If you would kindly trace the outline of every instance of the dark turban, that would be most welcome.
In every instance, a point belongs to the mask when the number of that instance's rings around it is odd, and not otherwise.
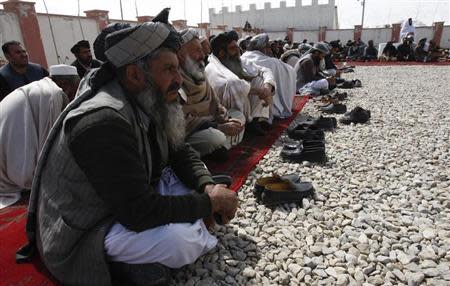
[[[78,42],[71,48],[70,52],[71,51],[76,57],[80,51],[80,48],[85,48],[90,49],[90,45],[88,41],[86,40],[82,40]]]
[[[116,23],[114,24],[110,24],[104,29],[102,31],[97,37],[94,42],[93,45],[95,57],[99,60],[103,61],[103,62],[107,61],[107,59],[105,55],[105,40],[106,36],[114,32],[132,27],[127,23]]]
[[[212,39],[211,44],[212,53],[216,56],[218,56],[221,50],[225,50],[226,51],[228,44],[229,44],[233,41],[238,41],[239,37],[239,36],[236,31],[230,31],[228,32],[224,32],[219,34]]]

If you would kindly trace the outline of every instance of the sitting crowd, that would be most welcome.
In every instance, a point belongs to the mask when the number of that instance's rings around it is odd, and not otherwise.
[[[264,136],[270,130],[274,120],[291,117],[294,95],[324,95],[343,82],[340,69],[333,63],[333,55],[339,53],[339,43],[299,43],[292,53],[283,41],[271,41],[266,33],[241,39],[235,31],[224,32],[210,38],[200,37],[197,31],[189,28],[178,32],[168,22],[169,10],[165,9],[151,21],[132,27],[122,24],[112,24],[102,31],[94,43],[95,61],[88,41],[79,41],[71,50],[76,58],[72,65],[57,65],[49,67],[49,73],[41,66],[29,62],[27,52],[21,43],[14,41],[6,42],[2,48],[8,64],[0,68],[1,99],[0,106],[0,195],[13,194],[31,190],[26,231],[29,244],[18,252],[18,257],[25,260],[38,253],[51,274],[65,285],[129,285],[153,285],[165,283],[170,279],[170,269],[194,263],[196,259],[215,247],[217,240],[207,229],[216,223],[227,224],[235,215],[238,204],[236,193],[210,173],[202,159],[206,157],[216,159],[241,142],[244,136]],[[368,59],[374,56],[373,41],[362,52]]]

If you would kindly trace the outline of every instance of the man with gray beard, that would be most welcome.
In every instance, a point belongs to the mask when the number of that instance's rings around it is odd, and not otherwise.
[[[106,55],[108,62],[101,67],[104,73],[113,73],[101,84],[97,83],[79,95],[62,113],[48,137],[39,160],[31,194],[27,230],[30,245],[18,254],[24,254],[35,246],[49,271],[64,285],[140,285],[166,285],[170,277],[169,268],[178,268],[193,262],[216,245],[217,239],[208,232],[203,220],[219,215],[225,224],[234,217],[237,206],[236,194],[222,185],[215,185],[209,172],[194,150],[184,142],[184,115],[177,99],[182,80],[179,70],[177,54],[180,44],[179,34],[168,24],[168,10],[158,23],[149,22],[112,33],[106,37]]]
[[[183,102],[183,109],[186,120],[186,131],[187,137],[186,141],[203,156],[210,154],[217,150],[224,149],[229,149],[242,141],[244,130],[245,118],[242,113],[236,110],[227,110],[220,102],[205,77],[205,72],[204,55],[197,30],[189,28],[180,32],[182,39],[182,45],[178,54],[183,82],[179,91]]]
[[[217,95],[221,103],[228,109],[236,109],[243,113],[246,119],[247,126],[247,130],[252,132],[256,135],[264,135],[270,126],[272,119],[272,97],[275,92],[276,84],[272,72],[267,68],[245,61],[241,61],[240,54],[240,49],[237,43],[238,36],[235,31],[220,33],[211,42],[212,54],[209,59],[209,63],[205,72],[207,80]]]

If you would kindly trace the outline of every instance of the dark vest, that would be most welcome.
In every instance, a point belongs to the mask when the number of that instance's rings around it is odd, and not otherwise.
[[[43,261],[52,274],[65,285],[111,285],[109,270],[104,247],[104,238],[113,222],[112,214],[76,163],[70,151],[65,132],[65,125],[73,119],[78,118],[89,112],[104,108],[111,108],[119,113],[135,132],[144,163],[148,166],[149,185],[152,177],[151,150],[148,135],[150,119],[141,111],[132,105],[117,82],[113,81],[104,86],[93,98],[89,94],[89,88],[72,102],[64,111],[53,128],[42,151],[36,171],[31,194],[27,227],[27,232],[30,242],[35,241]],[[168,144],[163,132],[156,132],[156,139],[162,154],[162,160],[167,162],[168,152],[167,148]]]

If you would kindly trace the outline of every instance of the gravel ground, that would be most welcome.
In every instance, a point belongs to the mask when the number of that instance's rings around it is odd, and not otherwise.
[[[215,232],[220,241],[216,249],[193,264],[175,273],[174,284],[183,285],[450,285],[450,90],[450,67],[358,67],[355,73],[345,74],[346,78],[360,78],[363,84],[362,88],[349,90],[350,97],[346,102],[348,109],[358,106],[371,110],[372,118],[370,124],[341,126],[334,132],[325,134],[328,162],[324,165],[285,163],[279,156],[282,138],[278,141],[250,175],[239,194],[241,204],[236,217],[229,225],[216,227]],[[299,173],[304,181],[311,181],[316,189],[315,199],[303,200],[303,205],[286,205],[271,209],[257,203],[252,193],[253,182],[260,176],[269,175],[274,171],[280,174]],[[302,114],[319,115],[312,103],[308,103]]]

